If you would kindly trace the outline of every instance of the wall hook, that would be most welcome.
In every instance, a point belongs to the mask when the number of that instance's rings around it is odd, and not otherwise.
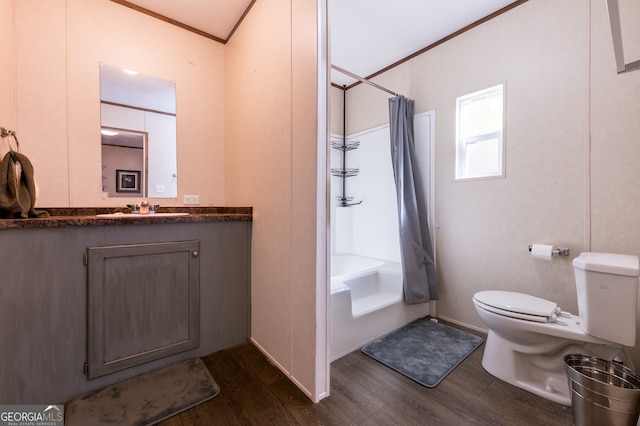
[[[4,127],[0,127],[0,137],[4,138],[10,136],[15,136],[15,134],[13,131],[5,129]]]

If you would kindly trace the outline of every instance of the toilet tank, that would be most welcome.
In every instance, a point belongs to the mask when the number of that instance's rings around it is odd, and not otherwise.
[[[589,335],[627,346],[635,346],[639,261],[637,256],[617,254],[585,252],[573,260],[576,282],[579,315],[582,329]]]

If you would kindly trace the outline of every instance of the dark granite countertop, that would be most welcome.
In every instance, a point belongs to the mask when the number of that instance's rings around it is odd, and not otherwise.
[[[252,221],[252,207],[160,207],[156,213],[189,213],[189,215],[179,216],[168,216],[151,214],[141,215],[134,217],[99,217],[98,214],[129,213],[128,208],[106,208],[102,207],[94,208],[88,208],[36,208],[36,211],[47,211],[50,216],[43,218],[13,219],[0,219],[0,230],[22,228],[42,228],[80,226],[99,226],[141,224],[201,223],[206,222],[235,221]]]

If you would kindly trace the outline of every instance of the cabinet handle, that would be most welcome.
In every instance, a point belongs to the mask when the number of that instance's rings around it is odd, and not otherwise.
[[[192,256],[194,257],[198,257],[199,254],[198,251],[193,251]]]

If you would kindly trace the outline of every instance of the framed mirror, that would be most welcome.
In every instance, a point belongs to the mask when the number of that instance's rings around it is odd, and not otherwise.
[[[142,74],[129,70],[101,63],[100,68],[101,138],[102,160],[102,191],[109,197],[177,198],[176,119],[176,91],[174,82]]]

